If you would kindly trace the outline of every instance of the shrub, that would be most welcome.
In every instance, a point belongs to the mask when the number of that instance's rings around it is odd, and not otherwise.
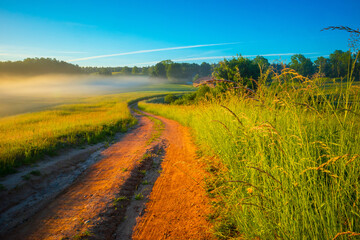
[[[168,104],[172,103],[177,99],[175,95],[171,94],[167,94],[169,95],[166,95],[164,99],[165,103],[169,103]]]

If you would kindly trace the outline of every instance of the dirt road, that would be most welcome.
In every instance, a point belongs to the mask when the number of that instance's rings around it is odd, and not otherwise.
[[[165,123],[165,128],[163,136],[170,143],[167,149],[162,165],[162,173],[155,183],[148,203],[146,207],[146,211],[143,217],[139,219],[133,233],[133,239],[212,239],[210,232],[211,228],[210,224],[206,221],[206,215],[210,213],[210,209],[209,202],[204,189],[203,182],[205,175],[204,166],[201,160],[196,157],[196,149],[191,139],[188,129],[173,121],[160,117],[156,117]]]
[[[165,129],[159,139],[151,144],[148,142],[154,131],[154,124],[147,117],[137,114],[139,125],[118,142],[103,152],[103,158],[93,165],[53,201],[26,222],[16,228],[5,236],[6,239],[132,239],[211,239],[210,230],[212,226],[204,219],[210,209],[202,182],[205,175],[201,161],[195,155],[196,150],[187,129],[174,121],[158,117],[165,125]],[[146,171],[154,167],[153,161],[156,157],[162,159],[160,176],[150,188],[150,198],[145,211],[140,211],[141,207],[132,205],[140,195],[134,197],[134,193],[142,181]],[[131,210],[137,214],[130,214]]]

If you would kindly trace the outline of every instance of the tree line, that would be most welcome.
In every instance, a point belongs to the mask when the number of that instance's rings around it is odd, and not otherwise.
[[[323,77],[336,78],[345,78],[350,70],[349,66],[354,66],[353,70],[353,75],[356,80],[360,80],[360,61],[356,54],[349,51],[336,50],[327,57],[318,57],[314,62],[310,59],[301,54],[296,54],[291,57],[291,61],[287,64],[274,63],[270,64],[268,60],[262,56],[258,56],[253,59],[245,58],[240,55],[231,59],[225,59],[216,64],[211,64],[204,62],[200,64],[192,63],[177,63],[170,60],[165,60],[151,66],[139,67],[135,66],[131,67],[126,66],[122,67],[80,67],[80,66],[50,58],[28,58],[21,61],[10,61],[0,62],[0,74],[21,75],[62,74],[95,74],[111,76],[112,75],[143,75],[156,78],[162,78],[174,83],[181,83],[190,82],[200,77],[209,76],[213,75],[214,77],[231,80],[239,77],[249,84],[251,83],[251,79],[257,80],[261,72],[266,71],[270,66],[275,71],[281,71],[282,68],[287,67],[293,69],[303,76],[311,76],[316,73]]]
[[[170,60],[166,60],[160,62],[153,66],[149,67],[149,75],[152,77],[162,78],[167,79],[171,82],[175,83],[180,82],[188,82],[200,77],[209,76],[211,75],[215,65],[211,65],[208,63],[204,62],[200,64],[192,63],[177,63]]]
[[[336,50],[327,57],[319,57],[313,62],[308,58],[301,54],[296,54],[292,56],[289,64],[274,63],[270,64],[268,60],[262,56],[258,56],[252,60],[241,56],[242,55],[229,59],[225,59],[218,64],[214,69],[213,76],[218,79],[224,79],[242,83],[245,86],[252,88],[256,88],[255,84],[253,80],[258,80],[260,73],[265,73],[271,66],[272,72],[280,73],[282,69],[287,68],[293,69],[298,73],[304,76],[309,77],[316,75],[316,77],[323,77],[337,79],[346,78],[350,73],[354,79],[358,81],[360,80],[360,60],[359,58],[360,52],[356,53],[352,53],[349,51],[345,52],[340,50]]]
[[[360,60],[356,57],[358,53],[352,53],[349,51],[343,52],[345,51],[337,50],[330,54],[328,58],[324,57],[319,57],[313,62],[308,58],[300,54],[293,55],[290,62],[289,67],[295,70],[300,74],[304,76],[310,76],[317,73],[325,77],[334,78],[344,78],[351,70],[354,65],[353,75],[358,81],[360,76]]]
[[[54,74],[95,74],[108,76],[117,75],[143,75],[152,77],[168,79],[171,82],[186,82],[190,81],[197,76],[199,77],[211,75],[213,68],[210,64],[203,62],[202,64],[190,63],[176,63],[169,60],[162,61],[153,66],[137,67],[138,66],[130,67],[126,66],[122,67],[83,67],[55,59],[51,58],[28,58],[21,61],[0,61],[0,75],[31,75]]]
[[[83,73],[82,68],[77,65],[71,64],[64,61],[60,61],[55,59],[47,58],[27,58],[21,61],[3,61],[5,62],[0,61],[0,74],[15,75],[30,75],[53,74],[78,74]]]

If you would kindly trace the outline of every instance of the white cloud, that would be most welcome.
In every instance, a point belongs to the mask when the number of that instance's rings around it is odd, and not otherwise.
[[[74,51],[55,51],[55,53],[70,54],[83,54],[88,52]]]

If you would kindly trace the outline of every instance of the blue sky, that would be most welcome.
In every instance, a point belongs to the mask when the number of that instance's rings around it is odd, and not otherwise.
[[[322,28],[333,25],[337,26],[342,25],[356,28],[360,27],[360,0],[294,1],[290,0],[284,1],[230,1],[226,0],[218,1],[186,1],[151,1],[147,0],[133,1],[129,0],[119,1],[36,0],[30,1],[0,0],[0,61],[11,60],[21,60],[27,57],[49,57],[67,61],[82,66],[116,66],[151,65],[161,60],[170,59],[182,62],[216,62],[225,56],[234,56],[238,54],[249,56],[263,55],[270,59],[288,60],[291,54],[302,53],[314,60],[319,56],[325,56],[337,49],[347,50],[348,33],[340,31],[320,31]]]

